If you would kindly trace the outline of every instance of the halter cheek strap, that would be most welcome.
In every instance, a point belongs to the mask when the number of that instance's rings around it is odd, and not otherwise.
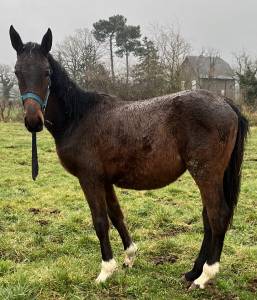
[[[46,94],[45,101],[42,100],[40,96],[39,96],[33,92],[28,92],[21,95],[20,97],[24,106],[24,102],[28,99],[31,99],[38,103],[40,106],[42,111],[44,112],[46,108],[50,92],[50,81],[49,84],[47,88],[47,92]]]

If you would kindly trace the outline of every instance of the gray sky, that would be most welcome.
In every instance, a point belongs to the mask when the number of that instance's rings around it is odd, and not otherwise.
[[[92,28],[92,23],[101,18],[106,18],[115,14],[122,14],[127,18],[129,24],[140,25],[146,34],[150,24],[156,23],[161,24],[172,24],[179,25],[181,33],[192,46],[196,54],[203,47],[207,47],[219,49],[222,56],[230,62],[233,60],[231,53],[244,49],[252,55],[257,56],[257,0],[251,0],[157,0],[89,0],[0,0],[0,35],[1,39],[0,58],[0,63],[14,64],[15,58],[15,53],[10,44],[8,32],[9,27],[12,23],[24,41],[41,41],[43,35],[49,26],[53,32],[54,42],[62,41],[65,36],[71,34],[75,29],[85,27]]]

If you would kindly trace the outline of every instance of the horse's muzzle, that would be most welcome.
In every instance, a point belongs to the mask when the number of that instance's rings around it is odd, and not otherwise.
[[[24,123],[28,131],[33,132],[39,132],[43,130],[43,122],[41,118],[40,117],[31,119],[28,121],[27,117],[24,118]]]
[[[43,127],[44,119],[40,106],[32,99],[27,99],[25,103],[24,104],[24,109],[25,113],[24,122],[27,129],[31,132],[37,132],[42,131]]]

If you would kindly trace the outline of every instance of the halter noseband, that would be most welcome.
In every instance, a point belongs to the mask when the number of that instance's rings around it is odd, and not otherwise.
[[[24,102],[28,99],[31,99],[38,103],[39,104],[42,111],[44,112],[46,108],[48,100],[50,94],[50,90],[51,82],[49,78],[49,84],[48,84],[46,96],[44,101],[42,100],[40,96],[39,96],[33,92],[27,92],[21,95],[20,97],[22,101],[22,102],[24,106]]]

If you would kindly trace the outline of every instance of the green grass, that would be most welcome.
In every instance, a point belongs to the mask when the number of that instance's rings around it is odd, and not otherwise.
[[[58,161],[53,140],[46,131],[38,135],[38,141],[40,172],[36,183],[31,180],[31,137],[21,124],[1,124],[0,130],[0,299],[140,299],[257,299],[257,200],[256,196],[257,192],[257,128],[253,128],[247,147],[244,165],[241,195],[233,225],[227,235],[222,257],[221,270],[215,282],[204,291],[197,290],[189,293],[181,279],[181,275],[190,269],[198,252],[202,238],[201,203],[198,190],[188,173],[169,186],[159,190],[140,192],[117,189],[117,192],[126,217],[129,229],[139,248],[139,253],[133,269],[125,270],[120,267],[118,272],[105,284],[97,286],[94,281],[100,269],[101,256],[98,241],[92,227],[90,213],[77,180],[63,170]],[[121,266],[123,258],[122,244],[116,231],[112,227],[110,235],[115,257]]]

